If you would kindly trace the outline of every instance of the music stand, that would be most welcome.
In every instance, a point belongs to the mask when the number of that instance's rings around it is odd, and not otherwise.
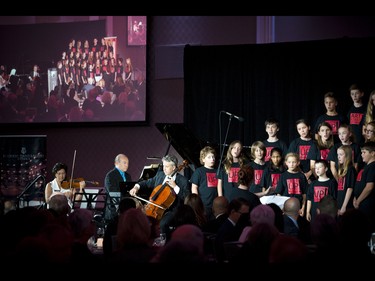
[[[105,209],[106,205],[106,198],[107,196],[103,188],[97,190],[95,189],[84,189],[83,192],[77,192],[74,194],[73,203],[73,209],[78,208],[84,208],[92,210],[98,210],[102,211]],[[77,199],[78,195],[82,195],[81,199]],[[97,207],[97,205],[101,206],[102,207]]]

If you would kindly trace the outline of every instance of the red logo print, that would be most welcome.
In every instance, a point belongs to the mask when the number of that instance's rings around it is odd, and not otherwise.
[[[306,160],[307,158],[307,156],[311,146],[309,145],[304,145],[306,146],[301,145],[300,147],[299,145],[299,154],[300,160]]]
[[[206,173],[207,182],[207,186],[210,188],[216,188],[217,186],[218,181],[216,177],[216,173]]]
[[[364,114],[362,113],[351,113],[350,116],[350,125],[359,125],[361,121]]]
[[[324,196],[328,194],[328,188],[324,186],[315,186],[314,189],[314,202],[320,202],[320,201]]]
[[[326,120],[326,122],[330,124],[332,128],[332,134],[337,135],[338,133],[338,129],[340,125],[340,121],[338,120]]]
[[[238,173],[240,169],[239,167],[234,168],[233,166],[230,170],[230,171],[228,175],[228,182],[233,183],[237,183],[238,181]]]
[[[266,147],[266,152],[265,161],[269,161],[271,157],[271,149],[272,151],[273,147]]]
[[[274,188],[276,188],[278,181],[280,180],[281,174],[271,174],[271,186]]]
[[[293,195],[293,194],[297,194],[300,195],[301,193],[300,183],[299,179],[295,178],[296,179],[287,179],[288,194]]]
[[[259,185],[262,177],[263,171],[264,170],[254,170],[254,183],[257,185]]]
[[[343,191],[344,190],[345,182],[345,178],[341,178],[341,176],[338,180],[338,189],[339,191]]]

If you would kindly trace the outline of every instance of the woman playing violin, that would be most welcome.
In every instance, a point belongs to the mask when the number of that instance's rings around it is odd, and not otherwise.
[[[74,195],[77,189],[73,186],[70,186],[69,182],[65,181],[67,173],[67,165],[63,163],[56,163],[52,169],[52,173],[53,173],[55,177],[52,181],[47,183],[45,190],[45,201],[48,205],[51,197],[55,194],[64,194],[67,198],[70,206],[72,207],[72,203],[74,199]],[[86,185],[85,181],[79,181],[79,192],[82,193]],[[77,195],[76,200],[80,200],[81,195]]]
[[[178,161],[175,155],[167,155],[162,158],[163,166],[163,171],[158,171],[156,175],[152,178],[140,182],[135,185],[129,192],[132,196],[136,195],[140,188],[145,188],[154,189],[154,188],[167,183],[169,187],[173,189],[173,192],[177,195],[173,203],[164,213],[160,221],[160,231],[164,233],[168,233],[169,229],[169,225],[174,213],[173,211],[179,204],[183,204],[185,198],[190,192],[190,188],[188,179],[184,176],[178,172]]]

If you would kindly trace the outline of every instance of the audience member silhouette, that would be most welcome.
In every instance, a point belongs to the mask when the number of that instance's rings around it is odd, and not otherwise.
[[[228,217],[218,230],[217,235],[215,241],[215,245],[216,257],[218,262],[224,262],[225,258],[224,247],[223,249],[224,242],[234,241],[238,241],[244,227],[242,220],[247,221],[249,214],[249,205],[248,201],[242,198],[234,199],[229,203],[228,210]]]
[[[117,233],[117,239],[116,239],[118,247],[107,260],[110,264],[115,263],[119,264],[134,263],[148,263],[156,253],[157,249],[152,246],[153,239],[151,236],[151,225],[145,213],[141,209],[131,208],[124,212],[119,218]]]
[[[156,255],[150,262],[174,264],[198,263],[202,263],[206,262],[204,251],[204,237],[203,233],[200,228],[195,225],[188,224],[184,224],[176,228],[176,229],[172,234],[171,240],[162,248],[159,251]]]
[[[295,237],[302,241],[303,243],[308,244],[312,243],[311,239],[310,228],[310,222],[307,221],[305,217],[300,216],[300,203],[298,199],[294,197],[291,197],[285,201],[283,209],[284,215],[283,214],[284,220],[284,234]]]
[[[122,214],[127,210],[131,208],[136,208],[136,201],[131,197],[125,197],[120,200],[118,210],[118,214],[114,216],[114,218],[107,224],[104,236],[103,245],[103,254],[106,256],[110,255],[113,251],[115,249],[115,245],[112,244],[113,240],[116,236],[119,217]]]
[[[213,233],[217,233],[218,230],[224,221],[227,219],[228,215],[228,206],[229,202],[225,196],[219,196],[214,199],[213,203],[212,212],[214,216],[214,219],[209,220],[202,228],[204,232]]]

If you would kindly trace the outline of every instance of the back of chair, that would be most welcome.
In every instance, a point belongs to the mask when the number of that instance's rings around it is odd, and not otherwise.
[[[224,242],[224,244],[225,262],[229,262],[229,263],[237,256],[243,245],[243,243],[238,241],[232,241],[228,242]]]

